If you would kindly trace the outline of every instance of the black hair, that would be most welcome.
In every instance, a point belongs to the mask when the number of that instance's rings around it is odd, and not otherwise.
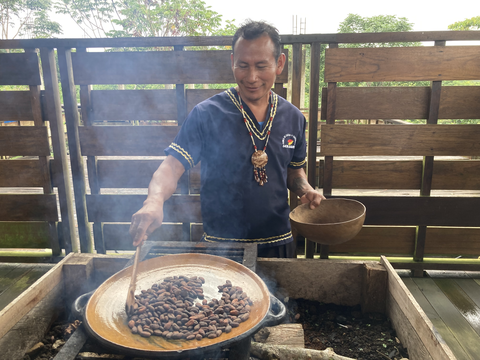
[[[232,53],[236,43],[240,37],[241,37],[247,40],[253,40],[265,35],[266,33],[270,38],[274,45],[274,55],[276,62],[279,59],[281,52],[280,36],[278,30],[273,26],[269,24],[264,21],[254,21],[247,19],[236,32],[234,35],[232,43]]]

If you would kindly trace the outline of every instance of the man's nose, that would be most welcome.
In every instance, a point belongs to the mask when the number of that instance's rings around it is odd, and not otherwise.
[[[254,69],[250,69],[248,74],[247,79],[248,81],[253,83],[253,82],[257,81],[258,77],[258,73],[257,70],[253,68]]]

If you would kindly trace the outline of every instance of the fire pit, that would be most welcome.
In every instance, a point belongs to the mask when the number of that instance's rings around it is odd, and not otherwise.
[[[358,307],[358,312],[364,314],[377,312],[383,314],[389,318],[396,335],[403,345],[408,348],[410,360],[423,360],[426,353],[433,359],[447,358],[451,351],[446,345],[438,340],[432,327],[425,314],[414,300],[386,258],[382,258],[382,262],[299,259],[258,259],[256,266],[256,272],[266,283],[270,290],[283,294],[282,300],[289,297],[290,301],[302,299],[319,303]],[[0,314],[0,321],[5,325],[0,328],[0,349],[3,358],[10,359],[22,358],[25,352],[41,341],[59,312],[70,313],[68,308],[79,295],[95,288],[124,267],[129,259],[120,257],[89,254],[70,254]],[[351,325],[334,318],[334,324]],[[221,352],[219,356],[230,356],[230,352]],[[302,317],[306,313],[301,313],[298,321],[302,321]],[[73,332],[72,338],[82,332]]]

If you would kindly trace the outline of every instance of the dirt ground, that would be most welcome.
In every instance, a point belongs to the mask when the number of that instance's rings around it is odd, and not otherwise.
[[[330,347],[339,355],[361,360],[397,360],[408,357],[407,351],[402,345],[397,337],[388,318],[382,314],[362,314],[359,306],[354,307],[333,305],[300,299],[295,300],[291,299],[286,303],[290,323],[299,323],[303,325],[305,340],[305,347],[310,349],[323,350]]]

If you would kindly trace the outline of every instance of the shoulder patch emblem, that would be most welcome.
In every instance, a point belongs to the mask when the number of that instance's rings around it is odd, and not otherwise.
[[[285,148],[294,149],[295,147],[296,142],[296,138],[294,135],[290,134],[285,134],[282,141],[282,147]]]

